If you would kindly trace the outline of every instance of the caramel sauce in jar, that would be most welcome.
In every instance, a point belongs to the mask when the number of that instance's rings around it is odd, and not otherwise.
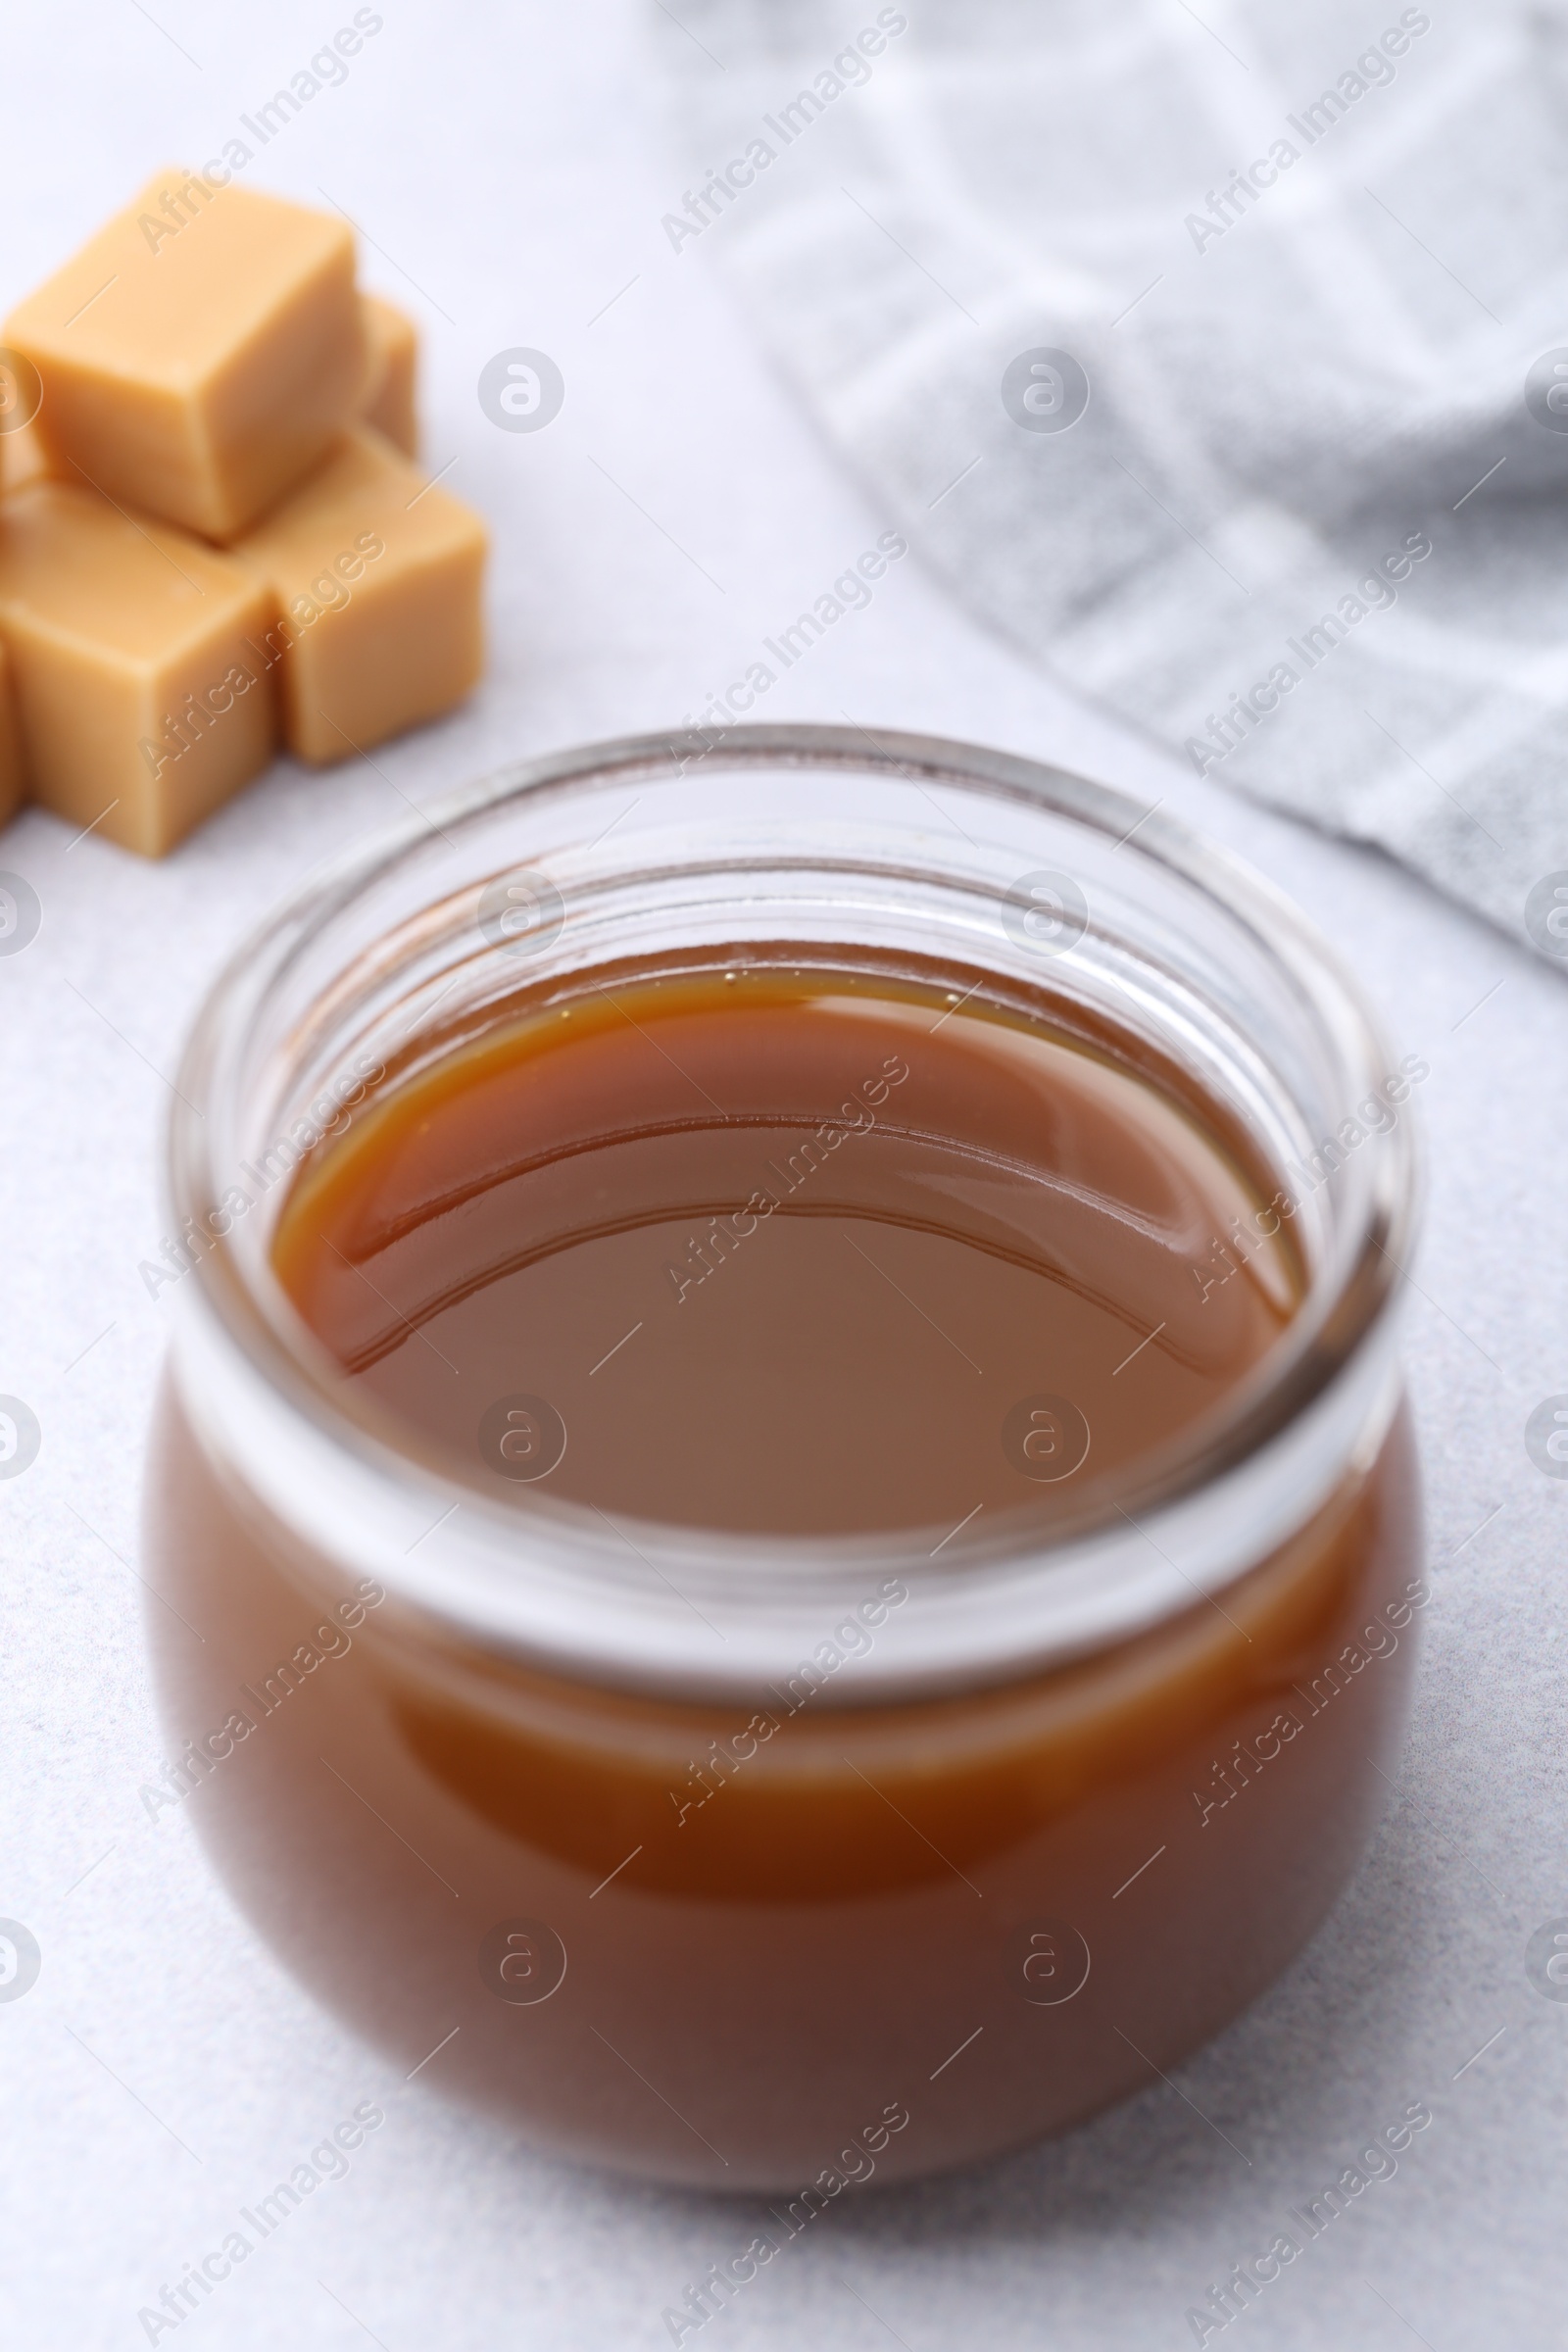
[[[281,1155],[245,1158],[228,1233],[204,1265],[158,1411],[148,1489],[149,1628],[165,1714],[208,1851],[273,1949],[341,2018],[437,2089],[500,2110],[539,2146],[665,2181],[777,2193],[781,2234],[857,2180],[924,2175],[1066,2128],[1175,2067],[1263,1989],[1311,1936],[1360,1854],[1400,1738],[1423,1586],[1414,1453],[1389,1366],[1328,1377],[1337,1325],[1320,1311],[1326,1199],[1169,1035],[1035,971],[906,946],[738,935],[531,969],[357,1062]]]

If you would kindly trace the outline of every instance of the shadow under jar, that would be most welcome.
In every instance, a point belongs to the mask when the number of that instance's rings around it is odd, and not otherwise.
[[[179,1782],[217,1868],[274,1950],[342,2018],[437,2089],[502,2110],[539,2146],[665,2181],[782,2192],[795,2216],[860,2179],[929,2174],[1068,2127],[1170,2069],[1263,1989],[1316,1928],[1361,1852],[1402,1728],[1421,1585],[1419,1496],[1394,1350],[1392,1293],[1412,1239],[1411,1085],[1323,948],[1276,894],[1169,818],[1062,772],[962,745],[795,726],[595,746],[489,781],[310,884],[244,949],[212,993],[186,1054],[172,1140],[175,1341],[157,1419],[148,1491],[149,1633]]]

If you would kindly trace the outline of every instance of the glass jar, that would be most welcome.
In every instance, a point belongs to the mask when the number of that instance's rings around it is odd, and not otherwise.
[[[853,2180],[925,2174],[1063,2129],[1167,2072],[1260,1992],[1313,1933],[1360,1854],[1401,1732],[1422,1585],[1418,1490],[1396,1364],[1394,1296],[1413,1237],[1412,1059],[1396,1066],[1346,978],[1287,901],[1169,816],[1054,768],[957,744],[799,725],[622,741],[536,761],[465,791],[309,882],[242,950],[211,993],[186,1053],[171,1130],[169,1276],[176,1325],[147,1485],[149,1633],[172,1751],[168,1801],[188,1802],[217,1868],[271,1946],[328,2006],[433,2087],[503,2110],[540,2146],[666,2181],[779,2192],[808,2217]],[[607,1521],[534,1484],[500,1498],[355,1391],[284,1299],[268,1252],[291,1166],[372,1097],[482,1027],[519,976],[746,944],[871,950],[1039,984],[1174,1066],[1278,1177],[1258,1233],[1292,1218],[1305,1290],[1280,1340],[1199,1426],[1049,1539],[1004,1513],[957,1557],[902,1540],[781,1541]]]

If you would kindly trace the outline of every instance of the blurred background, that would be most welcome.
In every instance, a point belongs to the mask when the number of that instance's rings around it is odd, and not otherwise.
[[[360,54],[255,153],[247,181],[352,218],[365,279],[419,322],[425,464],[492,527],[489,674],[455,716],[324,774],[283,761],[157,865],[27,811],[0,847],[44,909],[37,939],[0,963],[0,1387],[38,1418],[38,1459],[0,1488],[0,1909],[38,1940],[38,1981],[0,2008],[0,2308],[20,2339],[81,2348],[149,2341],[138,2316],[354,2106],[375,2101],[388,2123],[187,2325],[223,2346],[659,2345],[662,2310],[747,2232],[742,2211],[550,2166],[347,2040],[284,1977],[211,1879],[183,1810],[148,1815],[137,1794],[164,1762],[140,1653],[137,1516],[141,1451],[167,1313],[137,1275],[163,1238],[157,1168],[172,1072],[201,991],[251,924],[322,857],[480,771],[565,743],[696,720],[758,662],[775,671],[759,715],[931,730],[1059,761],[1181,812],[1275,877],[1328,933],[1428,1082],[1429,1232],[1408,1279],[1407,1358],[1429,1477],[1433,1608],[1406,1771],[1362,1872],[1308,1953],[1259,2006],[1188,2068],[1072,2138],[972,2176],[846,2205],[715,2326],[739,2344],[1140,2346],[1194,2340],[1185,2313],[1413,2100],[1435,2124],[1247,2316],[1265,2346],[1555,2343],[1566,2010],[1525,1948],[1568,1904],[1558,1597],[1568,1483],[1525,1447],[1526,1421],[1568,1384],[1562,1203],[1568,996],[1548,916],[1568,855],[1558,739],[1564,611],[1557,384],[1565,104],[1557,13],[1186,7],[770,5],[615,0],[567,9],[387,7]],[[203,163],[352,19],[286,0],[259,23],[175,0],[99,0],[9,26],[0,123],[9,170],[0,309],[8,309],[164,163]],[[546,425],[514,431],[480,391],[490,362],[520,349],[554,361],[564,398]],[[862,605],[832,586],[886,532],[909,545]],[[809,611],[821,629],[787,666],[764,650]]]

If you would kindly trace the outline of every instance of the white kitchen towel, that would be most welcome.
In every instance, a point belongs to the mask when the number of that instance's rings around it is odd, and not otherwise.
[[[1568,15],[1542,0],[676,0],[660,14],[691,172],[671,193],[662,231],[681,263],[700,247],[727,264],[820,420],[960,599],[1064,680],[1145,727],[1194,765],[1324,826],[1376,843],[1560,961],[1568,953]]]

